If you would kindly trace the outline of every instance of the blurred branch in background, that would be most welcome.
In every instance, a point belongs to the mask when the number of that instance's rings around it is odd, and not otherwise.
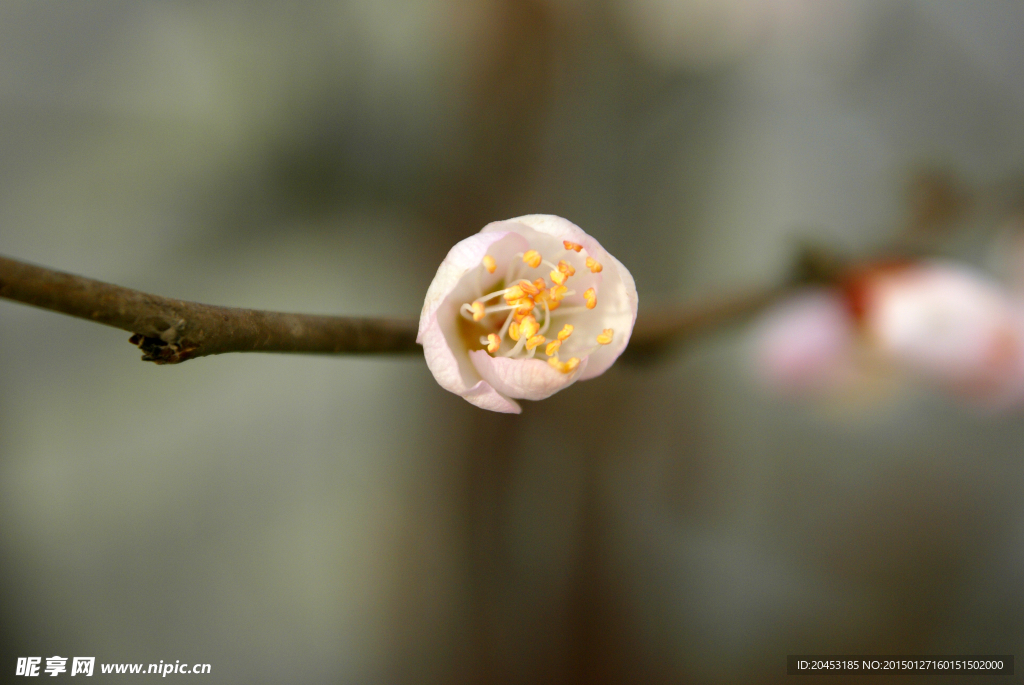
[[[792,285],[784,284],[754,288],[725,297],[715,297],[685,305],[664,306],[657,308],[653,314],[640,314],[627,351],[630,359],[658,353],[746,318],[761,311],[792,289]]]

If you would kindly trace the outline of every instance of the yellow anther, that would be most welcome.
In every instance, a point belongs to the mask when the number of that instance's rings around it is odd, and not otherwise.
[[[533,281],[533,285],[538,289],[538,293],[544,291],[547,287],[547,285],[543,278],[538,278]]]
[[[586,264],[587,268],[589,268],[591,272],[596,273],[601,272],[603,268],[602,265],[591,257],[588,256],[586,259]]]
[[[557,266],[559,271],[567,277],[572,277],[575,273],[575,268],[564,260],[559,261]]]
[[[510,326],[508,330],[509,337],[514,341],[518,342],[520,339],[520,324],[517,322],[513,322]]]
[[[534,308],[535,304],[533,300],[529,298],[524,298],[514,303],[509,303],[515,305],[517,308],[517,314],[525,315],[531,312]]]
[[[532,268],[537,268],[541,264],[542,260],[540,253],[535,250],[528,250],[523,256],[523,262],[527,264]]]
[[[489,255],[485,255],[482,261],[483,265],[488,272],[492,274],[495,273],[497,267],[495,259]]]
[[[472,315],[473,321],[479,321],[483,319],[485,315],[485,308],[483,303],[479,301],[475,301],[471,305]]]
[[[555,354],[561,345],[563,340],[557,339],[548,343],[545,349],[545,352],[549,357]]]
[[[584,295],[586,308],[591,309],[595,308],[597,303],[596,296],[596,292],[594,288],[590,288],[585,291]]]
[[[566,250],[572,250],[578,253],[582,250],[582,245],[568,241],[563,241],[563,244]]]
[[[567,278],[566,274],[560,271],[556,270],[552,270],[550,273],[550,277],[553,282],[558,285],[563,285]]]
[[[544,335],[534,335],[529,338],[526,344],[526,350],[532,350],[539,345],[544,344],[546,340]]]
[[[613,338],[613,329],[604,329],[602,333],[597,336],[597,342],[602,345],[606,345],[611,343]]]
[[[574,357],[565,362],[561,362],[557,357],[550,357],[547,362],[553,367],[561,372],[566,374],[570,373],[578,367],[579,363],[579,359]]]
[[[514,285],[507,289],[503,296],[506,301],[511,304],[513,302],[525,298],[526,294],[519,285]]]
[[[573,325],[569,324],[565,324],[562,330],[558,333],[557,337],[559,341],[563,341],[567,339],[572,333],[574,329]]]
[[[539,330],[539,326],[536,320],[532,315],[529,315],[524,318],[519,327],[520,335],[527,338],[528,340],[536,335]]]
[[[521,280],[518,284],[518,287],[525,293],[531,296],[536,295],[540,292],[540,288],[536,288],[535,284],[525,280]]]
[[[564,286],[560,285],[556,285],[540,296],[540,298],[547,302],[549,311],[552,311],[558,308],[568,289]]]
[[[495,353],[499,349],[500,345],[500,338],[496,334],[492,333],[487,336],[488,343],[486,348],[489,353]]]

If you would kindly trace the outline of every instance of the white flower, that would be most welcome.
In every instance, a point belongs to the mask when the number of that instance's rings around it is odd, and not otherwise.
[[[426,363],[441,386],[483,409],[517,414],[522,410],[515,399],[541,400],[579,380],[593,378],[607,370],[626,347],[635,321],[639,297],[629,271],[594,239],[566,219],[549,215],[531,215],[488,224],[481,232],[456,244],[445,258],[427,292],[421,316],[417,341],[423,346]]]

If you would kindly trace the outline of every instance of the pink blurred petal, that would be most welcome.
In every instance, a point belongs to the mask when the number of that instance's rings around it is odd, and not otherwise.
[[[854,327],[843,298],[836,292],[825,290],[813,290],[796,294],[777,305],[766,313],[762,319],[756,337],[758,367],[767,383],[775,389],[788,392],[819,391],[834,387],[847,377],[853,364]]]

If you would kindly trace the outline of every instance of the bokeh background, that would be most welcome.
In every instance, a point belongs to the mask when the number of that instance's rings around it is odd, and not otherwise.
[[[12,674],[17,656],[95,656],[98,662],[210,662],[216,683],[782,683],[790,653],[1009,653],[1024,657],[1024,413],[982,414],[927,388],[826,403],[782,399],[758,383],[751,353],[753,326],[730,326],[649,364],[624,364],[512,417],[489,414],[438,388],[421,360],[230,354],[166,368],[142,363],[123,332],[0,300],[0,669]],[[660,302],[693,301],[784,278],[801,240],[855,253],[886,245],[920,217],[905,191],[917,168],[940,169],[960,187],[988,198],[939,240],[945,254],[982,263],[994,229],[1010,215],[1024,147],[1024,7],[1010,0],[357,0],[309,3],[6,2],[0,5],[0,254],[164,295],[216,304],[332,314],[417,316],[430,278],[451,245],[491,221],[532,213],[562,214],[598,238],[635,276],[644,313]]]

